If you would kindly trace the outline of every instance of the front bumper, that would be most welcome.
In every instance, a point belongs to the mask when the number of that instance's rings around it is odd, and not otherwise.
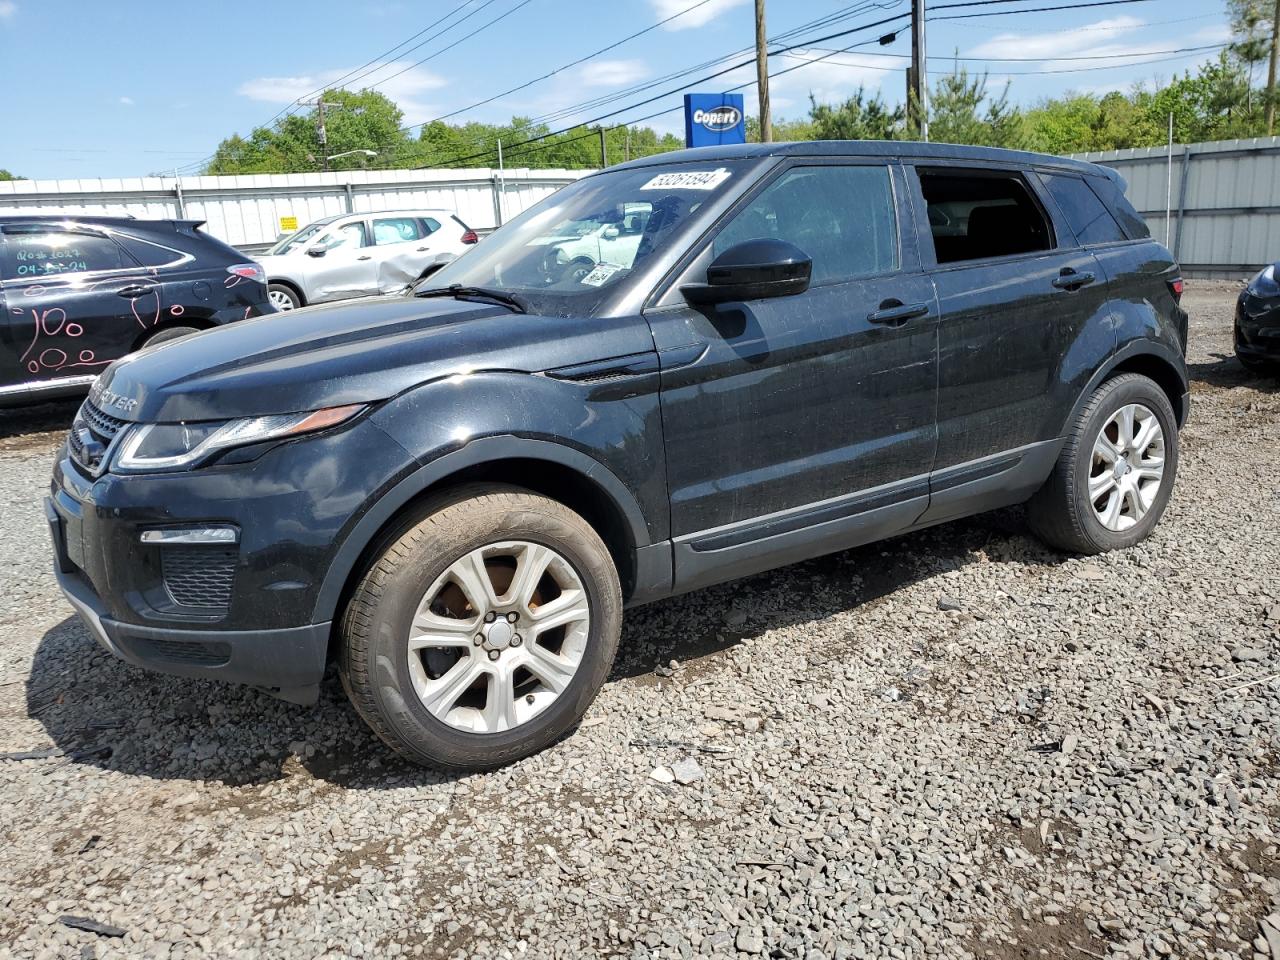
[[[1260,298],[1246,290],[1240,294],[1237,303],[1234,328],[1235,348],[1238,354],[1262,360],[1280,360],[1280,298]]]
[[[46,513],[53,540],[59,584],[99,642],[115,656],[137,665],[177,675],[218,678],[265,688],[282,697],[303,702],[314,699],[323,675],[333,613],[318,610],[317,596],[346,534],[373,501],[415,463],[403,449],[366,418],[344,428],[272,448],[251,461],[165,474],[87,476],[68,456],[65,444],[55,464]],[[143,537],[152,531],[179,531],[210,526],[234,528],[236,542],[214,546],[177,546]]]
[[[236,631],[180,629],[124,623],[110,618],[107,608],[83,572],[68,557],[64,522],[49,500],[44,501],[55,554],[55,574],[60,588],[98,643],[117,658],[143,668],[180,676],[216,679],[255,686],[280,698],[299,703],[315,703],[325,667],[331,623],[327,622],[292,628]]]

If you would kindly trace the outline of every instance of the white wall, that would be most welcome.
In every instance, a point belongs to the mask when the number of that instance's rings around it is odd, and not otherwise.
[[[280,232],[280,217],[295,216],[300,226],[326,215],[404,208],[439,208],[453,211],[472,228],[485,233],[498,225],[497,199],[502,197],[502,219],[509,219],[553,192],[592,171],[514,169],[504,171],[505,190],[500,191],[498,170],[483,168],[456,170],[349,171],[326,173],[65,180],[29,180],[0,182],[0,213],[55,213],[133,216],[142,219],[188,218],[206,220],[209,233],[235,246],[258,247],[274,241]]]

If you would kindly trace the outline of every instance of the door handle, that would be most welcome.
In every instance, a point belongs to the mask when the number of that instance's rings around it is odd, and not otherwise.
[[[418,252],[427,252],[430,248],[426,246],[421,246],[415,249]]]
[[[901,326],[912,319],[927,315],[930,309],[928,303],[903,304],[900,300],[889,299],[882,302],[879,308],[867,316],[867,320],[871,323],[897,327]]]
[[[154,291],[156,287],[142,284],[132,284],[121,288],[117,291],[117,295],[127,298],[134,299],[144,296]]]
[[[1056,288],[1071,291],[1079,289],[1095,281],[1095,274],[1086,272],[1077,272],[1069,266],[1062,269],[1059,276],[1052,281],[1052,285]]]
[[[366,261],[371,259],[371,255],[359,255],[356,259],[359,261]]]

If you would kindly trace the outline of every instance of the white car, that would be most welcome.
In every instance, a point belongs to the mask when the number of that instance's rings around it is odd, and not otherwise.
[[[453,212],[439,209],[348,214],[319,219],[280,241],[257,260],[267,273],[269,301],[279,310],[288,310],[314,303],[392,293],[425,276],[459,256],[480,238]]]
[[[652,211],[649,203],[635,203],[627,205],[610,219],[602,221],[593,218],[568,224],[556,234],[538,238],[533,243],[548,246],[546,260],[549,271],[553,264],[568,278],[579,282],[600,264],[629,268],[634,262],[643,233]]]

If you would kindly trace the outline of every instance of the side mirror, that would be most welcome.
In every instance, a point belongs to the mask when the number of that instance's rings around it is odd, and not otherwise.
[[[324,247],[315,246],[310,248],[306,251],[309,256],[316,257],[322,257],[326,255],[327,251]]]
[[[760,238],[739,243],[720,254],[707,269],[707,283],[684,284],[680,289],[688,302],[696,304],[710,304],[787,296],[803,293],[809,287],[812,271],[812,259],[795,245],[783,240]]]
[[[602,232],[602,237],[607,240],[611,240],[616,239],[619,235],[619,229],[615,226],[609,226]]]

